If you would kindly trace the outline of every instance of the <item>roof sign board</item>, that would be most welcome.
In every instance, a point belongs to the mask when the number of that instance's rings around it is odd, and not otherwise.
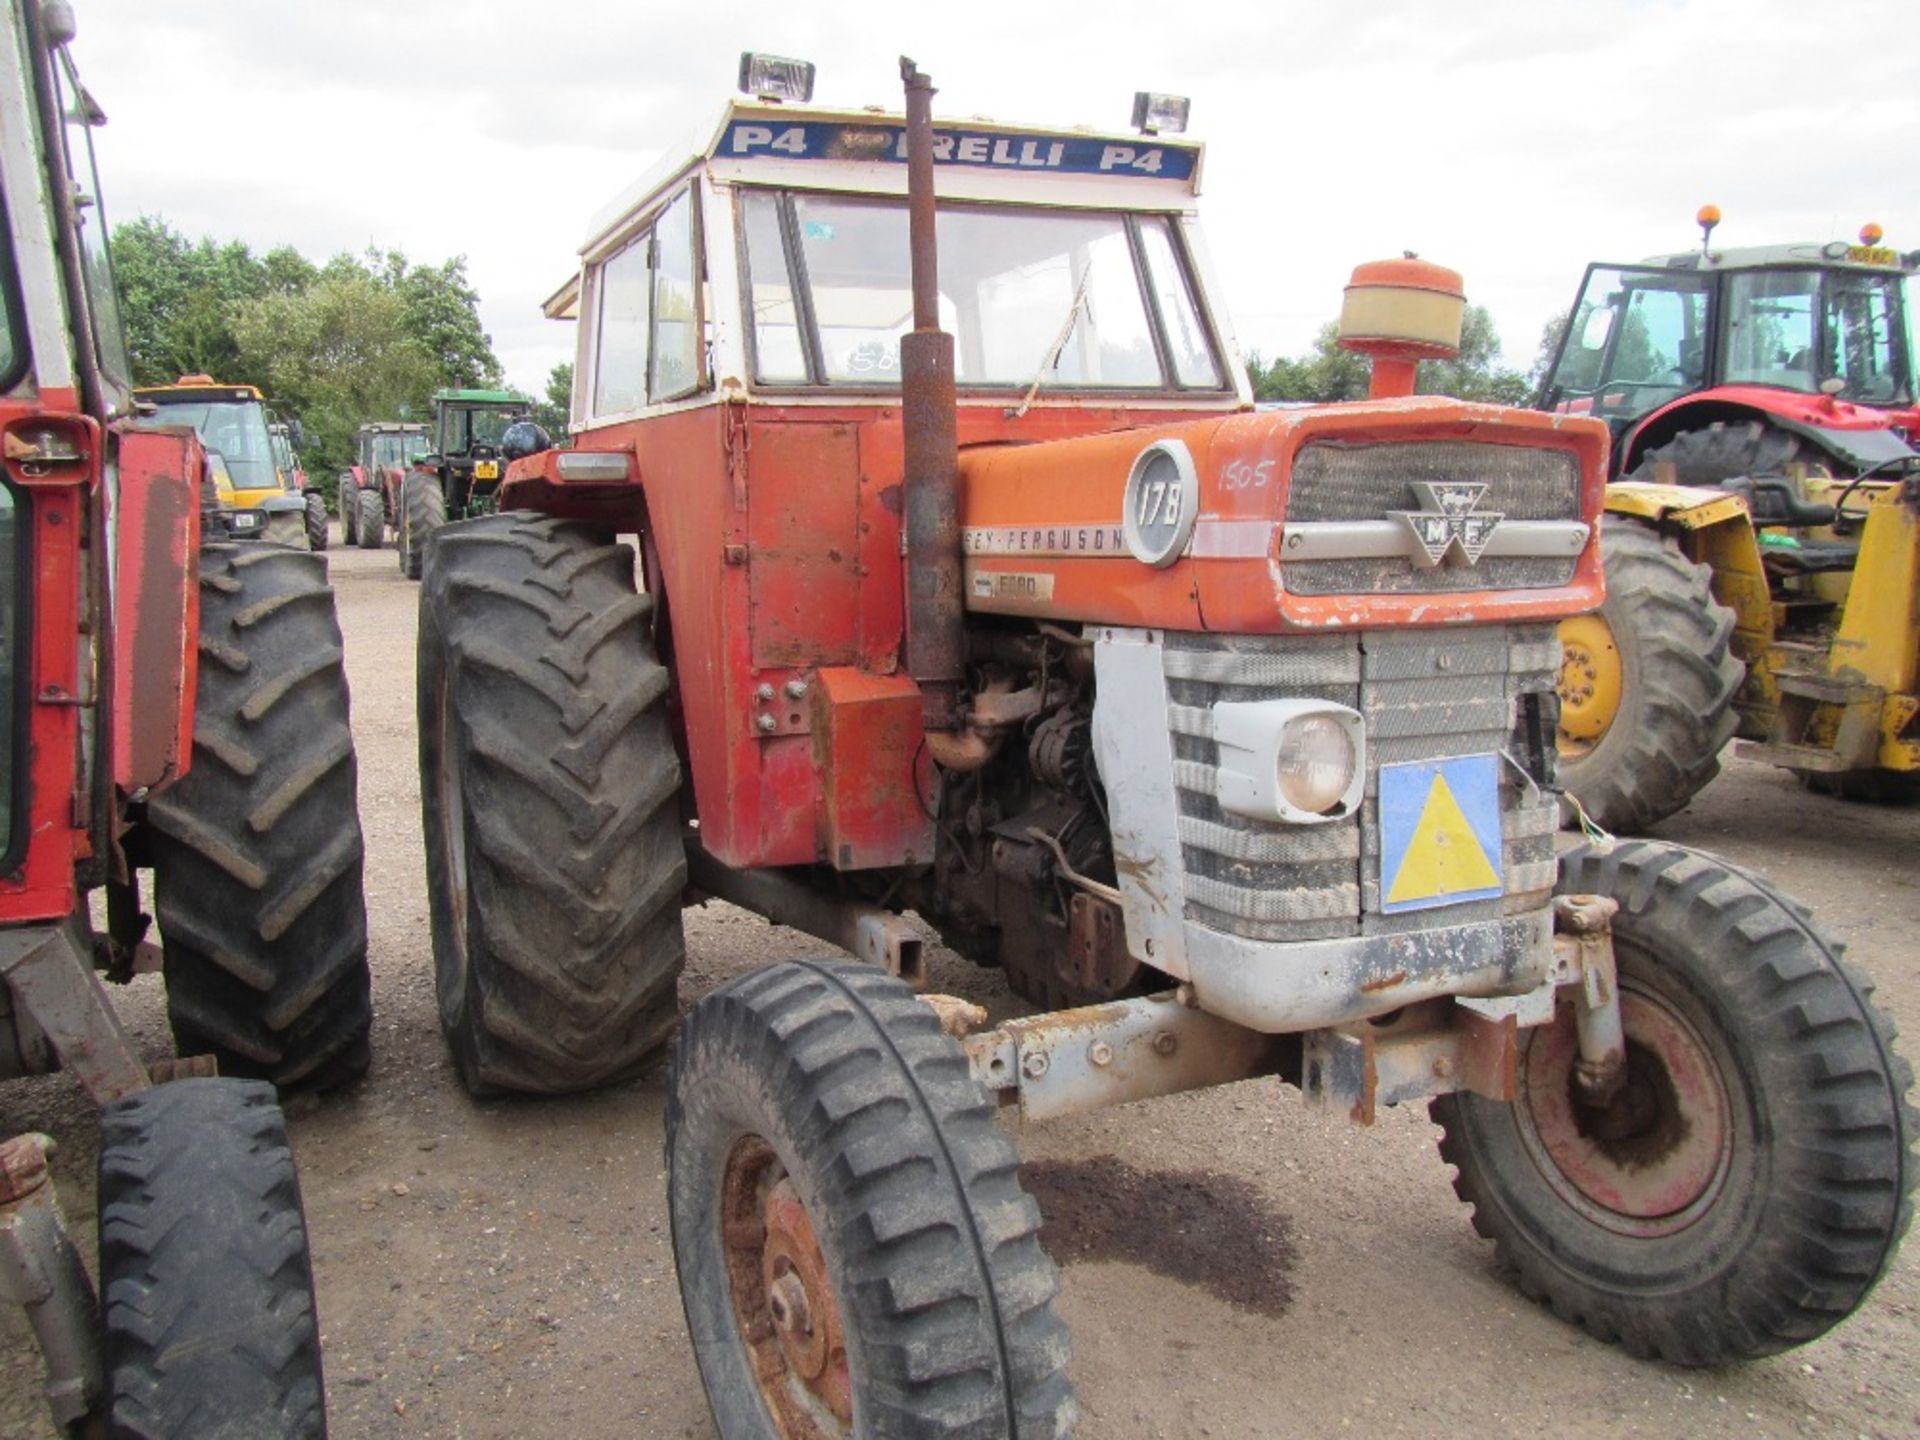
[[[934,131],[934,161],[936,165],[1068,174],[1088,174],[1190,181],[1194,174],[1200,147],[1144,136],[1132,141],[1086,134],[1030,132],[1017,134],[939,126]],[[783,121],[773,117],[733,118],[724,128],[715,151],[716,157],[751,159],[906,162],[906,133],[903,123],[849,123],[820,120]]]

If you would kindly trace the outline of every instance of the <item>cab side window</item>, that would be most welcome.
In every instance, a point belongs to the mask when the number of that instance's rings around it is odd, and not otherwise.
[[[591,414],[596,417],[624,414],[695,392],[702,384],[699,272],[692,191],[688,189],[675,198],[651,225],[602,262],[592,274],[594,316]]]

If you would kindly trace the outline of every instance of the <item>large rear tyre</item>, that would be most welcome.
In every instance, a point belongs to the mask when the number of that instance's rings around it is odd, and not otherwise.
[[[1738,718],[1732,704],[1744,677],[1744,664],[1730,651],[1734,614],[1712,597],[1708,568],[1691,563],[1673,540],[1631,520],[1608,516],[1601,535],[1608,591],[1601,610],[1562,623],[1563,664],[1558,686],[1562,711],[1558,739],[1560,783],[1602,827],[1621,833],[1636,832],[1678,812],[1718,773],[1720,752],[1732,736]]]
[[[359,490],[344,476],[339,483],[337,494],[342,527],[343,544],[350,546],[357,544],[358,499]]]
[[[726,1440],[815,1440],[831,1436],[1053,1437],[1068,1434],[1075,1416],[1065,1326],[1052,1311],[1057,1275],[1039,1243],[1039,1210],[1019,1185],[1017,1157],[959,1046],[905,984],[862,964],[831,961],[774,964],[706,996],[687,1016],[674,1052],[667,1118],[670,1222],[683,1304],[717,1432]]]
[[[1860,803],[1887,805],[1908,805],[1920,800],[1920,772],[1898,771],[1877,767],[1853,772],[1832,773],[1797,771],[1802,784],[1813,793]]]
[[[201,622],[192,768],[185,777],[149,800],[147,815],[170,1020],[181,1054],[214,1053],[224,1074],[261,1076],[284,1086],[326,1088],[354,1079],[368,1066],[371,1011],[356,772],[340,634],[321,557],[274,547],[213,544],[200,554]]]
[[[1505,1105],[1461,1093],[1433,1102],[1443,1157],[1459,1168],[1455,1188],[1521,1290],[1600,1338],[1677,1364],[1710,1365],[1767,1355],[1816,1338],[1856,1309],[1889,1265],[1910,1218],[1915,1163],[1909,1148],[1920,1122],[1908,1102],[1913,1072],[1893,1050],[1894,1025],[1871,1001],[1872,988],[1799,908],[1758,878],[1683,847],[1640,841],[1563,856],[1559,891],[1613,896],[1622,905],[1612,927],[1628,1053],[1627,1083],[1607,1108],[1586,1107],[1571,1080],[1576,1048],[1569,1005],[1548,1026],[1523,1034],[1516,1103]]]
[[[427,544],[435,532],[447,523],[447,507],[443,485],[438,477],[422,473],[409,474],[404,483],[400,535],[398,541],[400,565],[407,579],[421,579]]]
[[[355,503],[358,519],[356,527],[356,538],[358,546],[363,549],[378,549],[384,538],[385,519],[382,496],[378,489],[369,488],[358,490]]]
[[[329,518],[324,497],[317,492],[309,492],[305,498],[305,525],[308,548],[315,552],[323,552],[328,548],[329,536]]]
[[[171,1082],[112,1103],[102,1112],[98,1188],[104,1367],[109,1389],[109,1435],[126,1440],[324,1440],[326,1430],[320,1343],[306,1230],[294,1162],[271,1086],[256,1081],[194,1079]]]
[[[651,600],[634,592],[632,551],[584,525],[512,512],[447,526],[435,536],[420,608],[418,665],[420,764],[431,920],[441,1022],[458,1071],[469,1090],[562,1093],[605,1084],[632,1072],[660,1050],[676,1018],[675,988],[685,951],[680,911],[686,874],[678,799],[681,772],[666,717],[668,673],[656,658],[650,627]]]
[[[1793,434],[1756,420],[1742,423],[1717,422],[1701,429],[1682,432],[1664,444],[1642,454],[1624,480],[1655,483],[1667,472],[1664,467],[1671,466],[1672,483],[1712,487],[1737,478],[1784,476],[1788,465],[1805,457],[1801,440]]]

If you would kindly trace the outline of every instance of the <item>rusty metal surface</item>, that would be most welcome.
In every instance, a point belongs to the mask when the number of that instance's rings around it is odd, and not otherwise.
[[[17,1006],[25,1009],[48,1038],[65,1069],[73,1073],[96,1105],[149,1087],[150,1079],[91,967],[89,948],[75,922],[56,926],[0,930],[0,972]]]
[[[45,1182],[47,1136],[21,1135],[8,1142],[9,1166],[24,1173],[38,1166],[39,1180],[0,1206],[0,1299],[22,1306],[43,1356],[45,1371],[43,1392],[55,1422],[73,1435],[98,1435],[105,1388],[98,1344],[99,1318],[95,1294],[80,1254],[68,1235],[53,1186]]]
[[[111,725],[114,781],[125,794],[167,784],[187,771],[190,756],[199,623],[196,559],[201,515],[199,507],[200,445],[189,430],[123,431],[117,435],[120,482],[113,522],[116,532],[112,627],[113,663]]]
[[[828,941],[861,960],[876,965],[917,987],[925,982],[923,944],[919,934],[905,919],[872,905],[815,890],[790,875],[767,869],[734,869],[726,866],[691,841],[687,846],[688,886],[695,892],[739,905],[772,921]]]
[[[752,663],[756,669],[854,664],[858,659],[860,614],[859,515],[860,492],[857,434],[849,424],[783,426],[758,436],[748,459],[747,551]]]
[[[1387,1024],[1360,1023],[1308,1032],[1303,1038],[1302,1092],[1309,1104],[1344,1111],[1357,1124],[1372,1125],[1380,1108],[1465,1090],[1504,1103],[1515,1098],[1518,1061],[1518,1028],[1512,1012],[1496,1018],[1447,999],[1410,1007]]]
[[[929,78],[903,57],[901,64],[906,93],[909,231],[915,328],[900,340],[902,390],[907,590],[907,656],[910,673],[921,685],[927,726],[931,731],[953,729],[957,716],[957,696],[965,664],[954,343],[939,327],[931,100],[934,90]]]
[[[820,774],[822,851],[831,864],[842,871],[928,862],[934,853],[934,823],[915,779],[915,764],[923,733],[921,697],[917,686],[907,676],[878,676],[845,667],[821,669],[804,700],[810,702],[815,762]]]
[[[1280,1069],[1284,1048],[1273,1039],[1182,1005],[1172,991],[1014,1020],[963,1041],[975,1078],[1010,1103],[1017,1102],[1024,1120],[1038,1121],[1105,1108],[1112,1105],[1274,1073]]]
[[[1626,1046],[1618,989],[1617,973],[1610,924],[1620,905],[1614,898],[1594,895],[1556,896],[1553,909],[1557,929],[1565,933],[1556,934],[1556,972],[1573,992],[1575,1021],[1579,1053],[1573,1072],[1574,1082],[1588,1104],[1605,1105],[1612,1101],[1625,1080]]]

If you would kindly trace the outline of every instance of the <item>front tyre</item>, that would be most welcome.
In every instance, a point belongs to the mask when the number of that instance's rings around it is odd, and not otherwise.
[[[325,499],[317,492],[309,492],[305,497],[305,526],[308,548],[315,552],[323,552],[328,548],[329,536],[329,522]]]
[[[320,1342],[306,1229],[293,1159],[272,1087],[257,1081],[190,1079],[167,1083],[112,1103],[102,1112],[98,1188],[103,1360],[108,1385],[111,1435],[127,1440],[324,1440],[326,1430]]]
[[[1713,1365],[1775,1353],[1819,1336],[1858,1307],[1888,1266],[1910,1219],[1917,1117],[1907,1101],[1913,1072],[1893,1050],[1894,1025],[1871,1001],[1871,987],[1799,908],[1760,879],[1701,853],[1656,842],[1623,842],[1607,854],[1585,849],[1563,856],[1559,892],[1609,895],[1621,903],[1612,930],[1629,1059],[1625,1087],[1608,1107],[1586,1107],[1571,1081],[1575,1046],[1570,1005],[1561,1005],[1554,1023],[1522,1035],[1516,1101],[1509,1106],[1462,1093],[1433,1102],[1443,1157],[1458,1168],[1455,1188],[1519,1288],[1601,1339],[1681,1365]]]
[[[385,517],[382,498],[379,489],[369,488],[358,491],[355,503],[358,519],[355,529],[358,546],[363,549],[378,549],[384,538]]]
[[[1038,1239],[1039,1211],[1019,1185],[1017,1157],[959,1046],[905,984],[865,965],[830,961],[774,964],[706,996],[687,1016],[674,1051],[667,1119],[670,1225],[682,1300],[717,1432],[726,1440],[793,1440],[856,1436],[1053,1437],[1068,1434],[1074,1419],[1066,1328],[1051,1310],[1057,1276]]]
[[[1600,610],[1560,624],[1563,659],[1559,682],[1559,782],[1602,827],[1624,833],[1640,830],[1681,810],[1719,771],[1718,755],[1732,736],[1738,718],[1732,703],[1744,676],[1744,664],[1730,651],[1735,616],[1712,597],[1709,570],[1690,561],[1672,539],[1630,520],[1608,515],[1602,533],[1607,595]]]
[[[149,800],[147,814],[169,1015],[180,1054],[216,1054],[222,1073],[264,1077],[284,1086],[327,1088],[356,1078],[368,1065],[371,1010],[356,770],[340,632],[322,557],[272,546],[210,544],[200,552],[200,635],[192,766],[186,776]]]
[[[407,578],[417,580],[422,576],[426,545],[436,531],[447,523],[447,507],[443,485],[438,476],[417,472],[408,475],[404,483],[398,542],[400,567]]]
[[[666,714],[669,679],[652,646],[650,598],[635,593],[632,550],[581,524],[510,512],[449,526],[436,535],[420,606],[418,663],[420,767],[433,945],[442,1029],[468,1090],[565,1093],[611,1082],[639,1068],[663,1045],[676,1017],[675,986],[686,953],[680,912],[686,873],[679,805],[680,769]]]

